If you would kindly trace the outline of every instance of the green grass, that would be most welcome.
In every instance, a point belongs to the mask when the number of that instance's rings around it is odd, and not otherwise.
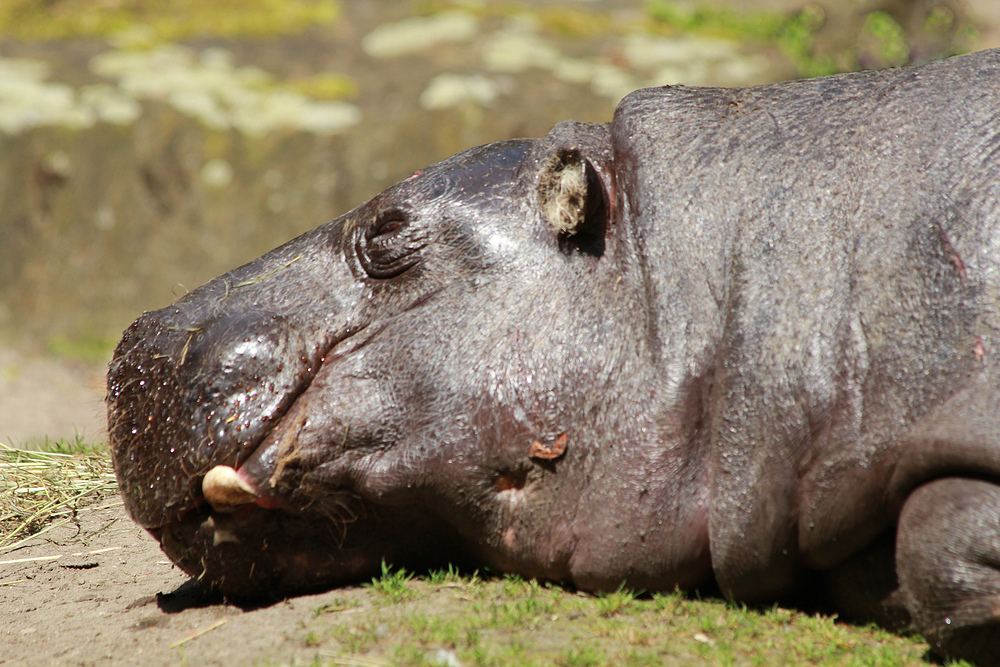
[[[377,593],[388,603],[397,603],[417,597],[416,591],[410,584],[415,576],[404,569],[394,569],[383,560],[381,566],[382,572],[381,577],[373,579],[366,587]]]
[[[636,593],[628,589],[624,589],[624,584],[615,591],[610,593],[602,593],[597,596],[597,607],[600,614],[605,617],[610,617],[620,612],[624,612],[636,599]]]
[[[325,664],[431,665],[441,651],[450,652],[464,665],[488,666],[513,664],[576,667],[611,665],[846,665],[895,667],[922,663],[928,646],[918,637],[900,636],[875,627],[846,625],[829,616],[811,615],[783,608],[753,609],[716,600],[698,600],[681,593],[640,595],[626,589],[594,596],[511,576],[495,577],[447,575],[437,571],[421,578],[386,566],[382,576],[362,590],[359,605],[320,613],[302,628],[302,642],[317,647]]]

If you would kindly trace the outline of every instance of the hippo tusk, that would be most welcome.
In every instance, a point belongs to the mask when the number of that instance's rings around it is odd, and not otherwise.
[[[217,465],[208,472],[202,482],[202,492],[207,502],[216,510],[223,511],[254,502],[258,499],[258,495],[251,485],[245,480],[231,467],[224,465]]]

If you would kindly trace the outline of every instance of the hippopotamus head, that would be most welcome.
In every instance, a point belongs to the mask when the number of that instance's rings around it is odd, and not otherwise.
[[[623,336],[615,320],[628,316],[629,285],[606,256],[617,254],[626,237],[615,230],[616,197],[607,126],[565,123],[543,140],[508,141],[466,151],[413,175],[358,208],[201,287],[167,308],[144,314],[127,330],[114,355],[109,376],[109,428],[114,460],[128,511],[185,571],[233,595],[279,594],[352,580],[377,572],[383,560],[412,565],[480,558],[489,550],[495,563],[527,556],[506,513],[524,497],[523,490],[567,461],[585,456],[588,434],[577,425],[597,428],[608,397],[600,392],[601,382],[635,343]],[[541,535],[546,569],[557,561],[561,537]],[[540,513],[568,511],[552,497],[532,510]]]

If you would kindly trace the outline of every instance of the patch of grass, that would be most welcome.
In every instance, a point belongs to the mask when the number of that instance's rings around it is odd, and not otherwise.
[[[599,593],[597,600],[597,608],[600,615],[605,617],[609,617],[617,613],[626,609],[636,598],[636,593],[630,589],[626,589],[623,583],[616,591],[609,593]]]
[[[338,4],[332,0],[116,0],[112,2],[95,2],[91,0],[55,0],[48,2],[33,0],[0,0],[0,34],[29,41],[59,39],[76,36],[91,37],[108,37],[131,30],[142,30],[150,41],[168,41],[198,36],[205,37],[266,36],[298,33],[312,25],[332,23],[339,14]]]
[[[548,594],[536,580],[526,581],[515,575],[509,575],[504,577],[499,586],[498,595],[491,601],[474,607],[480,614],[485,628],[515,628],[520,627],[532,629],[539,627],[544,621],[557,613],[560,598]]]
[[[639,596],[625,589],[598,596],[581,595],[557,586],[545,586],[516,577],[477,579],[458,577],[448,586],[428,591],[419,599],[348,614],[324,613],[315,618],[308,629],[319,637],[332,635],[339,643],[339,653],[322,652],[336,663],[426,665],[443,651],[454,655],[462,665],[487,667],[512,664],[581,666],[602,665],[758,665],[787,664],[881,666],[891,667],[919,663],[928,646],[916,637],[902,637],[876,628],[845,625],[828,616],[806,614],[784,608],[755,609],[714,600],[701,601],[679,593]],[[391,579],[396,575],[389,570],[382,579]]]
[[[609,664],[607,655],[600,647],[590,643],[584,643],[582,644],[569,646],[564,649],[556,662],[565,667],[595,667],[601,665]]]
[[[41,451],[28,451],[0,443],[0,553],[15,548],[26,540],[72,519],[81,506],[93,503],[117,493],[117,485],[108,451],[104,448],[87,443],[78,437],[72,441],[48,441]]]
[[[448,583],[454,583],[461,580],[461,576],[458,570],[453,565],[449,563],[446,569],[434,570],[427,573],[426,580],[429,584],[439,586]],[[471,575],[474,578],[478,577],[478,572]]]
[[[417,590],[412,586],[414,575],[402,568],[396,569],[389,565],[383,560],[381,566],[382,571],[380,578],[373,578],[370,584],[366,584],[370,589],[378,593],[391,603],[396,604],[416,598],[418,594]]]
[[[418,611],[407,618],[407,622],[416,639],[421,645],[454,648],[460,646],[467,648],[477,645],[480,639],[479,630],[474,627],[469,627],[464,619],[437,615],[429,615]]]
[[[339,623],[330,628],[330,633],[344,649],[346,653],[351,654],[365,653],[378,642],[381,634],[388,633],[388,627],[377,619],[367,619],[357,624],[349,624]]]

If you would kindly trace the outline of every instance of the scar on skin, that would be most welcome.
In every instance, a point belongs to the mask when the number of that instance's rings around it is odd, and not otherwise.
[[[290,425],[288,429],[281,435],[275,456],[276,463],[274,472],[270,477],[269,482],[272,487],[276,485],[286,465],[295,460],[297,455],[293,447],[297,440],[298,436],[308,419],[301,408],[294,417],[294,421]]]
[[[524,498],[525,477],[522,475],[517,475],[509,473],[501,473],[494,479],[494,484],[497,491],[512,507],[518,505]]]
[[[561,433],[554,441],[544,443],[540,440],[533,441],[529,450],[529,457],[547,460],[557,459],[562,456],[566,451],[568,438],[566,433]]]
[[[516,546],[516,542],[515,533],[513,527],[509,527],[504,531],[502,540],[505,546],[509,549],[513,550]]]

